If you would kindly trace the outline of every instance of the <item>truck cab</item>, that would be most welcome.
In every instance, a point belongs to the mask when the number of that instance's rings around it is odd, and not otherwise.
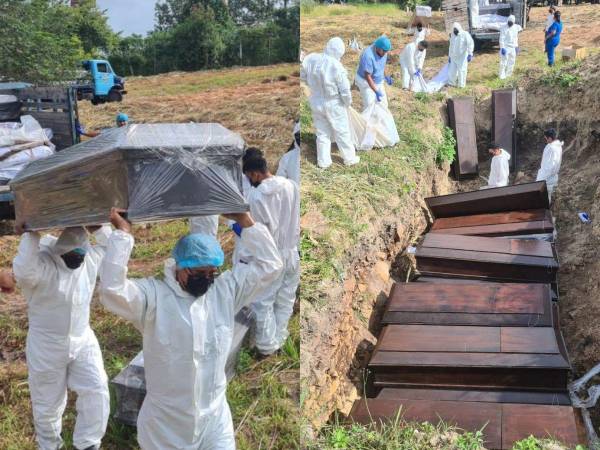
[[[477,50],[487,43],[499,43],[500,28],[507,20],[510,15],[515,15],[515,23],[525,29],[527,22],[527,0],[443,0],[442,7],[444,14],[446,31],[451,34],[454,21],[460,23],[464,30],[469,31],[473,39]]]
[[[105,60],[86,60],[82,62],[83,69],[87,72],[89,80],[85,83],[78,86],[78,100],[89,99],[94,104],[109,102],[122,101],[123,95],[127,93],[124,88],[125,79],[116,75],[109,62]]]

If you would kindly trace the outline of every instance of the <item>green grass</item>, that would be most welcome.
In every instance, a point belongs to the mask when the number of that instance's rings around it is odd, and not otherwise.
[[[402,11],[395,3],[357,3],[349,5],[326,5],[324,4],[312,5],[308,2],[302,9],[302,16],[310,18],[315,17],[347,16],[354,15],[367,14],[370,16],[384,16],[397,15]]]

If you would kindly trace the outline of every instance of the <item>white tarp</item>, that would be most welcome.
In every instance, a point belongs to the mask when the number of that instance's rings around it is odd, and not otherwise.
[[[40,159],[47,158],[55,153],[53,149],[45,145],[41,145],[30,149],[23,150],[10,156],[5,159],[0,161],[0,179],[6,179],[11,180],[31,162]],[[0,158],[10,150],[6,147],[0,147]]]
[[[507,24],[508,20],[506,16],[495,14],[483,14],[479,16],[479,23],[477,28],[482,29],[492,30],[499,31],[503,25]]]
[[[431,80],[427,81],[424,79],[422,75],[417,76],[413,76],[412,84],[411,89],[414,92],[421,92],[432,93],[440,91],[442,88],[448,84],[449,78],[448,72],[449,68],[449,64],[445,64],[442,68]]]
[[[31,142],[39,141],[44,142],[48,140],[45,132],[37,121],[32,116],[26,115],[20,118],[21,123],[19,124],[14,122],[9,125],[0,127],[0,147],[4,147]]]
[[[392,114],[389,110],[378,103],[374,104],[361,113],[350,107],[348,110],[349,121],[352,140],[357,150],[369,151],[373,148],[381,148],[396,145],[400,140]]]

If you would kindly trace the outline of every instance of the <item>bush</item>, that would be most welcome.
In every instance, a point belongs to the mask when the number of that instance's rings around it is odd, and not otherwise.
[[[443,138],[441,143],[437,146],[436,159],[437,164],[441,165],[446,162],[451,163],[454,161],[455,155],[456,140],[452,129],[448,127],[444,127],[443,134]]]
[[[314,0],[301,0],[300,2],[301,12],[304,14],[308,14],[312,12],[315,8],[317,6],[317,2]]]

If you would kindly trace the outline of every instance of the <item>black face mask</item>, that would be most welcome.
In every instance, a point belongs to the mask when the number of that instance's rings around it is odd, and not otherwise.
[[[419,32],[422,31],[422,26],[417,26],[417,29]]]
[[[298,132],[294,134],[294,139],[297,145],[300,146],[301,142],[300,132]]]
[[[508,22],[508,26],[511,27],[515,24],[512,22]]]
[[[68,268],[74,270],[78,268],[83,264],[86,255],[81,255],[77,253],[72,252],[61,255],[61,257],[65,263]]]
[[[210,287],[214,282],[214,277],[208,277],[202,274],[193,274],[188,276],[187,284],[186,285],[185,290],[189,293],[194,297],[197,298],[205,294]]]
[[[252,187],[256,188],[262,183],[259,181],[255,182],[251,181],[250,182],[251,186],[254,186]]]
[[[454,35],[456,35],[456,37],[459,33],[460,32],[456,29],[453,30]]]

